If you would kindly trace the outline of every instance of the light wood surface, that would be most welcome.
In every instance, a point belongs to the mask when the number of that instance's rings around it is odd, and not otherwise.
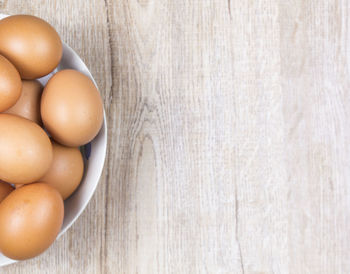
[[[90,68],[103,94],[109,125],[109,150],[105,171],[95,195],[84,213],[69,231],[44,254],[37,258],[0,269],[1,273],[250,273],[316,273],[350,273],[350,94],[349,68],[350,8],[348,0],[191,0],[120,0],[30,1],[0,1],[1,12],[10,14],[27,13],[42,17],[54,25],[64,40],[76,50]]]

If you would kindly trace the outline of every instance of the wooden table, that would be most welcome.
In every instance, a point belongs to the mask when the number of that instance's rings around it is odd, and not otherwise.
[[[42,256],[0,269],[1,273],[252,273],[332,273],[350,273],[350,17],[349,0],[191,0],[109,0],[41,1],[1,0],[1,13],[27,13],[42,17],[55,26],[63,39],[77,51],[90,68],[102,92],[108,117],[109,131],[108,159],[99,187],[87,209],[71,229]]]

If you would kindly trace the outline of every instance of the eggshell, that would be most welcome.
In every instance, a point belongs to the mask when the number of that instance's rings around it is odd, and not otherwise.
[[[62,70],[55,74],[48,82],[44,89],[41,102],[41,114],[44,125],[53,138],[58,142],[66,146],[77,147],[85,144],[91,141],[97,134],[102,126],[103,118],[103,104],[99,93],[96,87],[90,78],[80,72],[73,70]]]
[[[5,198],[5,197],[9,195],[14,189],[10,184],[0,181],[0,204]]]
[[[40,254],[48,248],[55,240],[62,226],[64,214],[64,206],[62,198],[56,189],[46,184],[40,183],[35,183],[24,186],[13,191],[4,199],[0,205],[0,251],[6,256],[12,259],[21,260],[32,258]]]
[[[9,114],[0,114],[0,178],[1,180],[15,184],[25,184],[34,182],[42,178],[51,165],[52,157],[52,147],[51,142],[45,131],[38,125],[31,121],[21,117]]]
[[[22,79],[34,79],[39,78],[48,74],[56,68],[59,63],[62,56],[62,43],[58,34],[54,28],[45,21],[37,17],[29,15],[13,15],[0,20],[0,53],[2,54],[12,62],[18,70]]]
[[[17,70],[4,56],[0,55],[0,112],[2,112],[14,105],[19,98],[21,94],[22,85],[20,76]]]
[[[30,120],[40,125],[41,125],[40,104],[43,87],[39,81],[35,80],[22,80],[22,92],[20,97],[17,101],[16,104],[6,111],[4,113],[14,114]]]
[[[78,148],[66,147],[59,144],[53,141],[53,160],[51,166],[48,171],[45,175],[40,181],[44,182],[50,185],[58,190],[62,196],[63,199],[67,199],[76,189],[79,185],[81,181],[83,174],[84,168],[84,164],[81,152]]]

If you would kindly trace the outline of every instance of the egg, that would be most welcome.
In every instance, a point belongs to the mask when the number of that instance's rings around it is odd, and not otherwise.
[[[9,60],[7,60],[4,56],[0,55],[0,113],[6,110],[15,104],[19,98],[21,94],[22,85],[20,76],[17,70]]]
[[[46,184],[40,183],[33,183],[17,189],[10,193],[0,204],[0,251],[6,256],[12,259],[21,260],[32,258],[40,254],[48,248],[55,240],[62,226],[64,214],[64,206],[62,198],[56,189]]]
[[[6,111],[4,113],[14,114],[23,117],[32,121],[40,125],[41,125],[40,104],[41,96],[43,87],[39,81],[35,80],[22,80],[22,92],[20,97],[17,101],[16,104]]]
[[[5,198],[5,197],[9,195],[14,189],[10,184],[0,181],[0,204]]]
[[[41,115],[45,127],[53,138],[58,142],[66,146],[77,147],[85,144],[91,141],[98,133],[102,125],[103,119],[103,104],[99,93],[96,87],[90,78],[80,72],[73,70],[63,70],[56,73],[48,82],[43,91],[41,103]]]
[[[53,158],[51,166],[48,171],[43,178],[40,179],[40,181],[44,182],[57,189],[60,193],[63,199],[67,199],[76,189],[79,185],[82,179],[84,168],[84,164],[81,152],[78,148],[66,147],[59,144],[53,141]]]
[[[9,114],[0,114],[0,178],[1,180],[15,184],[25,184],[35,182],[45,175],[51,165],[52,157],[52,147],[51,142],[45,131],[38,125],[31,121],[21,117]]]
[[[34,79],[39,78],[48,74],[54,70],[60,62],[62,55],[62,42],[56,30],[47,22],[37,17],[29,15],[13,15],[0,20],[0,53],[3,55],[13,63],[19,72],[22,79]]]

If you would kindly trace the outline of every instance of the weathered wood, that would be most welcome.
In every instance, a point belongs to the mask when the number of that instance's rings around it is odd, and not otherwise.
[[[349,21],[349,5],[347,1],[263,0],[259,1],[223,0],[154,0],[32,1],[0,1],[1,12],[10,14],[23,13],[38,15],[53,24],[66,42],[74,48],[90,68],[103,94],[108,117],[109,133],[108,160],[99,186],[87,209],[71,229],[44,254],[35,259],[2,268],[1,273],[240,273],[350,273],[350,202],[349,195],[350,161],[350,105],[348,57]]]

